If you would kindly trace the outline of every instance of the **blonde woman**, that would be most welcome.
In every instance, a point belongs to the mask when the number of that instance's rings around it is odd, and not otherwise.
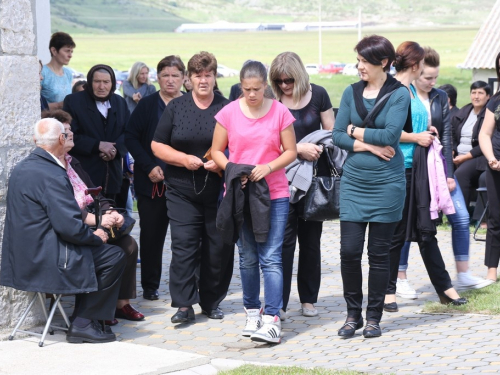
[[[132,67],[128,79],[123,82],[123,95],[126,101],[128,108],[131,114],[136,107],[140,99],[156,92],[156,87],[150,83],[149,76],[149,68],[144,62],[135,62]]]
[[[270,73],[271,87],[276,98],[288,108],[296,120],[293,124],[297,142],[311,133],[320,129],[332,130],[334,125],[334,114],[329,96],[325,89],[309,82],[309,77],[299,56],[292,52],[283,52],[276,57],[271,64]],[[290,201],[289,212],[283,247],[283,311],[280,317],[285,321],[291,286],[293,265],[295,249],[298,237],[299,247],[299,254],[297,278],[297,284],[301,307],[301,311],[304,316],[312,317],[319,314],[314,305],[317,301],[321,278],[321,252],[320,245],[323,222],[306,221],[299,218],[297,212],[297,202]],[[321,147],[313,143],[297,143],[297,153],[299,158],[309,161],[315,161],[319,159],[321,152]],[[327,165],[319,160],[319,174],[329,174]]]

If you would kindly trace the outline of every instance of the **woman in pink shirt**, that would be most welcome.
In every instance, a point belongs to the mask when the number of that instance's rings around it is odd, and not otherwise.
[[[280,343],[281,324],[279,316],[282,305],[283,285],[282,262],[281,258],[283,238],[288,216],[289,190],[284,168],[296,158],[296,142],[293,126],[294,118],[286,107],[276,100],[265,98],[264,93],[267,86],[267,71],[263,64],[257,61],[248,61],[243,67],[240,73],[240,79],[243,96],[224,107],[216,116],[217,123],[215,128],[212,149],[212,158],[219,167],[225,170],[228,163],[255,165],[250,174],[241,178],[242,190],[248,182],[257,182],[264,178],[268,184],[271,203],[270,208],[270,224],[267,240],[263,242],[257,242],[250,225],[245,221],[239,234],[238,242],[244,306],[247,314],[246,326],[243,331],[243,336],[251,336],[251,340],[272,343]],[[265,293],[265,310],[263,311],[259,297],[260,291],[260,282],[259,263],[263,273]],[[229,147],[229,161],[224,154],[225,148]]]

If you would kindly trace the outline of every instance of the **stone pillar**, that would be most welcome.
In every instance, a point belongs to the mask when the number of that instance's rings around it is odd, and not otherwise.
[[[33,126],[40,117],[40,92],[39,69],[36,44],[36,0],[0,0],[0,242],[2,237],[5,218],[7,184],[11,169],[33,149],[32,132]],[[12,326],[26,306],[29,294],[8,288],[0,286],[0,339],[5,335],[7,328]],[[29,318],[26,325],[38,323],[41,311],[36,311]]]

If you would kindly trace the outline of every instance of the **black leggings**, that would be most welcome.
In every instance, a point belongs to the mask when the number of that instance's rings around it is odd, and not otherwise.
[[[485,265],[489,268],[498,268],[500,257],[500,172],[491,170],[489,167],[486,172],[486,181],[488,202],[488,208],[489,212],[488,216],[485,255]]]
[[[452,288],[451,280],[445,266],[438,244],[437,240],[434,235],[431,240],[427,242],[421,241],[418,243],[423,261],[430,279],[437,293],[442,293],[446,290]],[[405,242],[408,216],[409,200],[411,184],[412,168],[406,169],[406,194],[405,203],[403,211],[402,220],[397,223],[390,246],[390,278],[386,293],[388,295],[394,295],[396,292],[396,286],[401,250]]]
[[[363,296],[362,287],[362,269],[361,262],[364,245],[366,227],[369,226],[368,243],[369,274],[368,285],[368,299],[366,319],[373,322],[379,323],[382,316],[384,299],[389,279],[389,248],[396,223],[369,223],[341,221],[341,270],[345,299],[347,304],[348,316],[357,319],[361,316]]]

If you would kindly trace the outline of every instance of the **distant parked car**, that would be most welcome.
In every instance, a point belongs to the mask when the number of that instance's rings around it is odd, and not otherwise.
[[[239,75],[239,71],[220,64],[218,64],[217,71],[217,76],[221,75],[221,77],[230,77]]]
[[[358,74],[358,70],[356,66],[356,64],[346,64],[342,72],[343,75],[353,76],[357,76]]]
[[[157,72],[155,68],[149,68],[149,78],[151,82],[157,82]]]
[[[343,69],[346,64],[343,63],[333,62],[322,66],[319,72],[321,73],[340,74],[341,74]]]
[[[115,74],[116,82],[116,88],[118,91],[121,87],[123,83],[123,81],[127,80],[128,78],[129,73],[126,71],[120,71],[116,69],[113,69]]]
[[[85,77],[84,73],[79,72],[73,69],[74,68],[66,67],[71,71],[72,75],[72,78],[75,79],[80,79],[85,78]]]
[[[313,74],[318,74],[320,71],[320,65],[318,64],[306,64],[305,67],[306,71],[309,75]]]

